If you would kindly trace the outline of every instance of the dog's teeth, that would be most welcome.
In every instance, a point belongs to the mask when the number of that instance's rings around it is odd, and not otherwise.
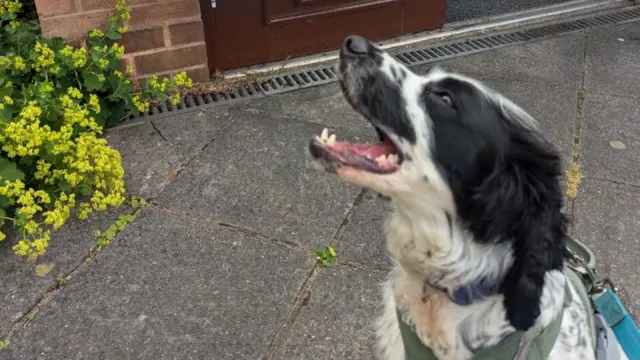
[[[385,155],[384,154],[380,156],[375,159],[378,162],[382,162],[387,161],[387,159]]]
[[[320,139],[324,142],[329,139],[329,130],[326,128],[325,127],[322,131],[321,136],[320,134]]]
[[[335,145],[336,141],[336,136],[337,135],[334,134],[330,135],[330,136],[327,141],[328,145],[333,145],[331,146]]]
[[[387,161],[397,164],[399,160],[399,156],[396,154],[391,154],[387,156]]]

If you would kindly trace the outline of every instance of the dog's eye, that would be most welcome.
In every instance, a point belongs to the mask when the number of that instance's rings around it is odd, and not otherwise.
[[[451,96],[447,94],[441,93],[442,94],[438,94],[438,96],[442,102],[446,105],[450,107],[453,107],[453,102]]]

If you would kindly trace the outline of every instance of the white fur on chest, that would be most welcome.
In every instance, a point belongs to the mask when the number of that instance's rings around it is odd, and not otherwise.
[[[451,226],[444,212],[422,213],[419,222],[414,221],[396,208],[386,223],[387,246],[395,264],[387,282],[383,286],[383,310],[376,322],[377,346],[378,357],[383,360],[404,360],[404,349],[397,320],[398,309],[405,323],[414,327],[422,342],[434,351],[439,360],[470,360],[475,349],[492,346],[516,330],[507,321],[502,295],[492,296],[467,306],[461,306],[452,302],[447,294],[429,287],[426,283],[436,283],[449,289],[484,278],[500,280],[499,275],[505,273],[512,263],[511,247],[507,244],[479,244],[463,237],[468,236],[453,220]],[[542,312],[535,327],[546,327],[563,310],[572,314],[564,317],[560,337],[565,341],[558,341],[552,351],[550,359],[554,360],[593,359],[593,345],[589,336],[584,307],[576,295],[568,308],[564,309],[564,294],[566,279],[561,271],[550,271],[546,276],[540,304]]]

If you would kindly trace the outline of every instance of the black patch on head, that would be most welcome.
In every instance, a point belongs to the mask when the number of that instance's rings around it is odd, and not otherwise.
[[[452,219],[451,214],[447,211],[445,211],[445,214],[447,221],[449,232],[451,235],[452,233]]]
[[[430,181],[428,177],[429,176],[424,175],[423,178],[422,178],[425,183],[429,183]]]
[[[416,143],[416,135],[406,109],[406,103],[399,85],[395,82],[379,71],[375,71],[362,79],[362,83],[357,103],[354,105],[356,109],[372,121],[374,125],[381,125],[389,129],[395,134],[412,144]]]
[[[537,134],[510,120],[497,104],[469,82],[452,78],[448,78],[427,85],[422,96],[425,108],[432,122],[434,138],[432,151],[435,162],[444,179],[448,180],[458,211],[458,217],[473,234],[476,241],[484,243],[511,242],[513,249],[514,263],[503,281],[501,288],[509,321],[517,330],[526,330],[533,325],[540,313],[539,305],[546,271],[562,270],[567,219],[561,211],[563,195],[558,179],[561,174],[561,160],[554,147]],[[443,94],[451,99],[451,106],[442,100]]]

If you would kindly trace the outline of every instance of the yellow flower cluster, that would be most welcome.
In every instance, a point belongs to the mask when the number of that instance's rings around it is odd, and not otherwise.
[[[60,55],[69,60],[74,68],[81,68],[87,63],[88,57],[86,48],[82,47],[75,49],[67,44],[59,53]]]
[[[100,107],[98,96],[90,94],[87,104],[82,104],[83,94],[78,88],[70,87],[58,100],[58,104],[63,110],[62,124],[59,130],[54,131],[47,125],[41,125],[40,120],[43,110],[35,101],[31,101],[24,106],[16,119],[0,130],[0,141],[2,148],[10,158],[41,155],[37,163],[34,178],[45,184],[54,185],[63,181],[73,188],[87,187],[93,190],[89,201],[80,203],[77,217],[84,218],[93,210],[104,210],[109,206],[120,206],[124,201],[124,173],[119,152],[109,147],[105,140],[95,137],[103,130],[90,115],[89,108],[99,113]],[[30,236],[22,239],[13,247],[17,255],[38,256],[46,250],[50,237],[50,230],[45,230],[44,226],[48,225],[55,229],[64,224],[76,204],[75,195],[62,192],[57,195],[51,210],[44,210],[44,205],[50,206],[52,200],[47,192],[28,187],[20,180],[4,181],[0,180],[0,195],[14,200],[17,205],[16,216],[22,223],[20,227]],[[64,165],[57,167],[42,158],[56,157]],[[74,137],[73,130],[77,126],[84,127],[85,131]],[[45,221],[38,223],[33,219],[40,213]],[[4,234],[0,233],[0,239],[5,238]],[[41,156],[46,152],[47,156]]]
[[[187,76],[186,72],[181,72],[177,74],[176,74],[174,78],[175,81],[178,86],[182,87],[191,88],[193,85],[192,79],[191,79]]]
[[[135,94],[132,98],[132,102],[139,112],[145,112],[149,111],[150,106],[149,102],[145,100],[141,100],[140,96]]]
[[[14,103],[12,98],[8,96],[4,96],[4,98],[0,99],[0,110],[3,110],[5,107],[5,105],[11,105]]]
[[[118,0],[115,5],[116,10],[117,14],[116,15],[119,20],[129,20],[131,17],[130,12],[130,8],[126,6],[126,1],[124,0]],[[121,31],[123,32],[127,31],[125,30],[126,31]]]
[[[17,0],[0,0],[0,15],[2,15],[6,13],[4,12],[12,13],[16,13],[20,11],[22,7],[22,5],[21,1]]]
[[[56,74],[60,72],[61,68],[55,62],[55,52],[46,44],[42,44],[39,42],[37,42],[34,48],[35,53],[38,55],[34,64],[34,69],[38,72],[48,68],[51,73]]]
[[[11,54],[7,56],[0,56],[0,70],[8,71],[9,70],[15,75],[20,75],[26,70],[27,66],[24,59],[22,57],[15,55]]]
[[[50,230],[45,231],[34,219],[34,216],[43,210],[43,205],[50,204],[51,199],[48,193],[42,190],[35,190],[31,188],[26,188],[24,183],[20,180],[6,181],[0,186],[0,196],[4,196],[10,199],[14,199],[16,203],[20,205],[16,213],[20,218],[23,223],[23,230],[32,237],[30,240],[22,240],[14,246],[14,250],[18,255],[41,254],[46,250],[50,237]],[[46,217],[54,218],[58,215],[49,215],[53,212],[59,211],[56,202],[56,208],[50,211],[46,211],[42,214]],[[0,240],[6,239],[6,235],[0,232]],[[65,218],[62,223],[67,219]]]
[[[125,110],[147,112],[152,102],[165,100],[171,91],[170,100],[177,104],[181,99],[180,88],[193,87],[191,79],[183,72],[161,81],[154,77],[142,87],[128,77],[134,74],[134,68],[128,65],[126,71],[118,70],[119,61],[125,54],[124,46],[111,42],[128,30],[125,22],[131,18],[131,9],[126,6],[126,0],[116,0],[115,10],[109,17],[105,31],[93,30],[89,33],[90,48],[66,46],[61,48],[37,34],[28,44],[22,44],[0,57],[0,73],[8,74],[17,84],[6,79],[1,85],[0,110],[11,111],[10,121],[0,118],[0,150],[3,164],[17,167],[11,179],[0,179],[0,197],[9,202],[8,210],[3,200],[0,222],[7,222],[24,235],[13,249],[19,255],[38,256],[46,250],[53,230],[63,225],[74,210],[82,220],[94,211],[122,205],[125,200],[124,173],[119,152],[109,147],[106,141],[97,137],[104,131],[96,118],[108,124],[119,119],[106,119],[102,105],[114,106],[113,114]],[[14,15],[21,10],[22,0],[0,0],[0,18],[11,27],[19,27],[25,21]],[[99,88],[102,98],[88,91]],[[0,232],[0,241],[7,236]]]

